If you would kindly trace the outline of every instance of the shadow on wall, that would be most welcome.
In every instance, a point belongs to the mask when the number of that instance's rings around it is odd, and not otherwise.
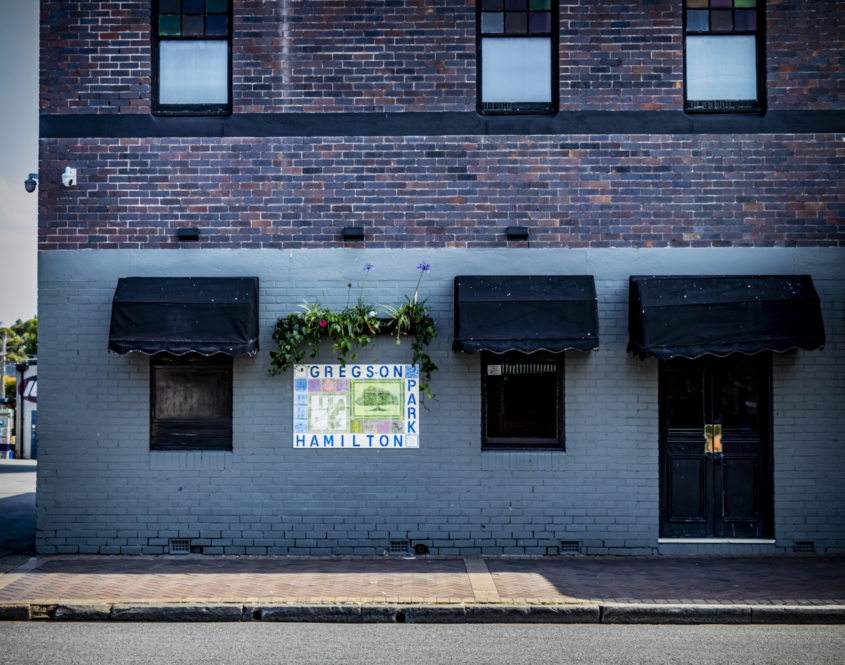
[[[35,537],[36,527],[35,492],[0,497],[0,556],[15,555],[35,555]],[[20,469],[15,469],[12,473],[17,473]],[[4,488],[0,485],[0,493]],[[32,472],[31,468],[26,470]]]

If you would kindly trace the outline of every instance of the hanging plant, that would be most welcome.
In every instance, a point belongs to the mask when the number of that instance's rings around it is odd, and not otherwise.
[[[438,369],[425,349],[437,336],[435,321],[429,316],[426,306],[427,299],[418,302],[418,289],[423,276],[430,271],[430,265],[424,262],[419,265],[420,276],[412,299],[406,296],[406,301],[397,308],[382,305],[376,306],[365,303],[362,298],[364,286],[374,265],[367,263],[363,270],[366,274],[362,283],[357,303],[337,312],[317,302],[301,304],[302,312],[293,313],[284,318],[279,317],[273,331],[273,339],[279,349],[271,354],[270,375],[279,375],[308,357],[315,358],[319,355],[319,345],[325,335],[333,339],[332,350],[341,366],[354,361],[360,356],[354,350],[371,344],[375,346],[374,335],[381,333],[396,333],[398,345],[402,334],[414,334],[412,364],[420,365],[420,388],[430,399],[436,399],[429,386],[432,373]],[[380,313],[387,316],[383,319],[378,318]]]

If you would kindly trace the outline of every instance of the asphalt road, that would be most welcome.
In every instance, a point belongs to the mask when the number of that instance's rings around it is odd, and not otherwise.
[[[13,554],[20,555],[34,554],[36,519],[35,494],[36,486],[36,462],[29,460],[0,460],[0,557]]]
[[[763,665],[768,663],[841,664],[845,661],[845,627],[797,626],[689,626],[624,626],[392,625],[352,626],[321,624],[142,624],[0,623],[0,665],[58,664],[161,665],[205,664],[337,664],[396,665],[433,664],[512,665],[553,663],[606,665],[650,663]]]

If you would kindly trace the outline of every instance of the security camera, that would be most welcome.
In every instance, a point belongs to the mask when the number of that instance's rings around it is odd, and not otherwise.
[[[62,174],[62,182],[65,187],[72,187],[76,185],[77,181],[77,171],[75,168],[67,167]]]
[[[24,183],[26,191],[30,193],[34,192],[37,186],[38,180],[38,173],[31,173],[28,178]]]

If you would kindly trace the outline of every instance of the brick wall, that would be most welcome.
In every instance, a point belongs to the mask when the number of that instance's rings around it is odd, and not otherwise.
[[[808,3],[791,0],[767,0],[767,93],[769,109],[845,109],[845,3],[834,1]]]
[[[637,0],[630,2],[607,3],[594,0],[577,0],[560,4],[560,107],[562,111],[589,110],[681,110],[683,106],[682,0],[673,1]]]
[[[458,111],[475,110],[475,10],[472,4],[439,0],[411,0],[400,2],[347,2],[340,0],[288,0],[270,3],[257,0],[235,2],[234,87],[235,112]]]
[[[41,1],[40,104],[43,113],[150,113],[150,1],[131,0],[66,2]]]
[[[368,228],[368,247],[502,247],[506,225],[530,226],[532,247],[845,246],[845,209],[841,193],[845,188],[845,143],[831,135],[765,136],[647,136],[639,136],[215,139],[115,139],[41,140],[39,249],[173,248],[176,227],[200,226],[202,242],[183,245],[190,248],[341,247],[340,229],[354,223]],[[78,168],[79,186],[69,190],[57,187],[66,164]]]
[[[340,0],[234,0],[233,89],[235,112],[466,111],[475,110],[475,8],[473,2],[450,3],[445,0],[410,0],[406,2],[344,2]],[[638,0],[610,4],[596,0],[573,0],[560,6],[560,54],[561,110],[679,110],[682,106],[682,71],[681,0]],[[43,113],[148,113],[150,108],[150,1],[123,0],[65,3],[44,1],[41,6],[41,105]],[[769,107],[773,109],[845,109],[845,69],[843,65],[843,6],[837,1],[802,3],[769,0],[767,7],[767,67]]]
[[[210,554],[377,554],[392,538],[427,543],[435,554],[547,554],[563,540],[579,540],[587,554],[626,554],[791,551],[792,539],[816,541],[817,551],[845,551],[842,485],[845,480],[845,449],[841,444],[845,357],[845,266],[840,249],[627,250],[298,250],[45,252],[39,258],[39,407],[38,552],[161,554],[168,538],[192,538]],[[774,360],[775,545],[658,545],[658,381],[656,360],[641,361],[626,353],[628,274],[811,274],[821,297],[828,342],[823,351],[792,351]],[[292,444],[293,376],[267,377],[270,335],[276,316],[294,311],[305,297],[343,307],[349,282],[358,287],[364,261],[377,266],[364,293],[365,300],[393,304],[414,289],[420,260],[433,266],[421,287],[441,332],[430,353],[440,368],[431,384],[439,399],[421,413],[419,450],[296,450]],[[118,355],[107,351],[111,303],[118,276],[256,275],[261,279],[260,354],[234,360],[234,444],[232,453],[151,453],[149,449],[149,358],[138,354]],[[600,351],[565,353],[565,451],[480,451],[480,356],[452,353],[453,281],[455,274],[595,274],[599,303]],[[408,342],[378,337],[376,349],[364,349],[360,361],[406,362],[411,352]]]

